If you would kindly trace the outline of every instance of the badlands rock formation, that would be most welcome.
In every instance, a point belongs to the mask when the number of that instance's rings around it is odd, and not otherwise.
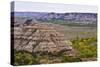
[[[72,43],[68,40],[65,39],[68,37],[64,37],[64,34],[60,33],[62,32],[59,32],[55,29],[56,25],[48,23],[40,23],[24,24],[20,24],[16,23],[14,26],[14,34],[13,32],[14,36],[14,49],[19,50],[24,50],[26,51],[35,53],[36,52],[48,52],[53,53],[63,51],[70,51],[72,49],[71,44]]]

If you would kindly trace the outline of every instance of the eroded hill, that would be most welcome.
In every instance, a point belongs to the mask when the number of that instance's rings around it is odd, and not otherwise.
[[[14,49],[19,50],[23,50],[34,53],[41,52],[56,53],[56,52],[65,51],[71,51],[72,49],[71,45],[72,45],[70,41],[65,38],[64,34],[61,34],[63,33],[56,31],[58,30],[54,28],[58,26],[57,25],[49,23],[34,23],[30,24],[26,25],[28,24],[15,24],[14,29]],[[60,27],[59,24],[58,27]]]

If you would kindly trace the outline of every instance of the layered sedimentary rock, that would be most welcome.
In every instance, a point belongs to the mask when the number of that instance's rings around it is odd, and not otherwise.
[[[13,32],[14,36],[14,49],[19,50],[24,50],[30,52],[51,52],[49,53],[59,52],[63,50],[66,51],[70,51],[72,49],[71,44],[71,43],[68,39],[67,41],[65,36],[64,38],[64,33],[63,35],[60,31],[59,33],[55,28],[55,25],[47,23],[35,23],[28,25],[22,24],[18,24],[14,26],[14,34]]]

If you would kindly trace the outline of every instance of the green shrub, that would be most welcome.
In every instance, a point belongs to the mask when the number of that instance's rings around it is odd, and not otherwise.
[[[83,61],[78,57],[65,56],[63,54],[62,58],[62,62],[78,62]]]
[[[15,63],[13,64],[18,65],[24,65],[33,64],[37,64],[37,60],[35,56],[34,57],[31,53],[24,51],[15,51],[14,58]]]
[[[77,38],[77,39],[72,41],[73,45],[72,45],[74,48],[75,49],[79,52],[79,57],[82,58],[96,57],[97,55],[97,46],[96,42],[97,44],[97,39],[94,37],[90,38]]]

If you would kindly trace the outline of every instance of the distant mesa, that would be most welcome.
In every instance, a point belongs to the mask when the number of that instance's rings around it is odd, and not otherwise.
[[[97,13],[60,13],[50,12],[52,13],[44,12],[11,12],[12,18],[13,16],[16,17],[25,17],[29,18],[29,17],[33,18],[37,20],[42,20],[43,21],[47,20],[51,20],[55,19],[68,21],[79,22],[91,22],[89,23],[94,22],[96,23],[97,21]]]

